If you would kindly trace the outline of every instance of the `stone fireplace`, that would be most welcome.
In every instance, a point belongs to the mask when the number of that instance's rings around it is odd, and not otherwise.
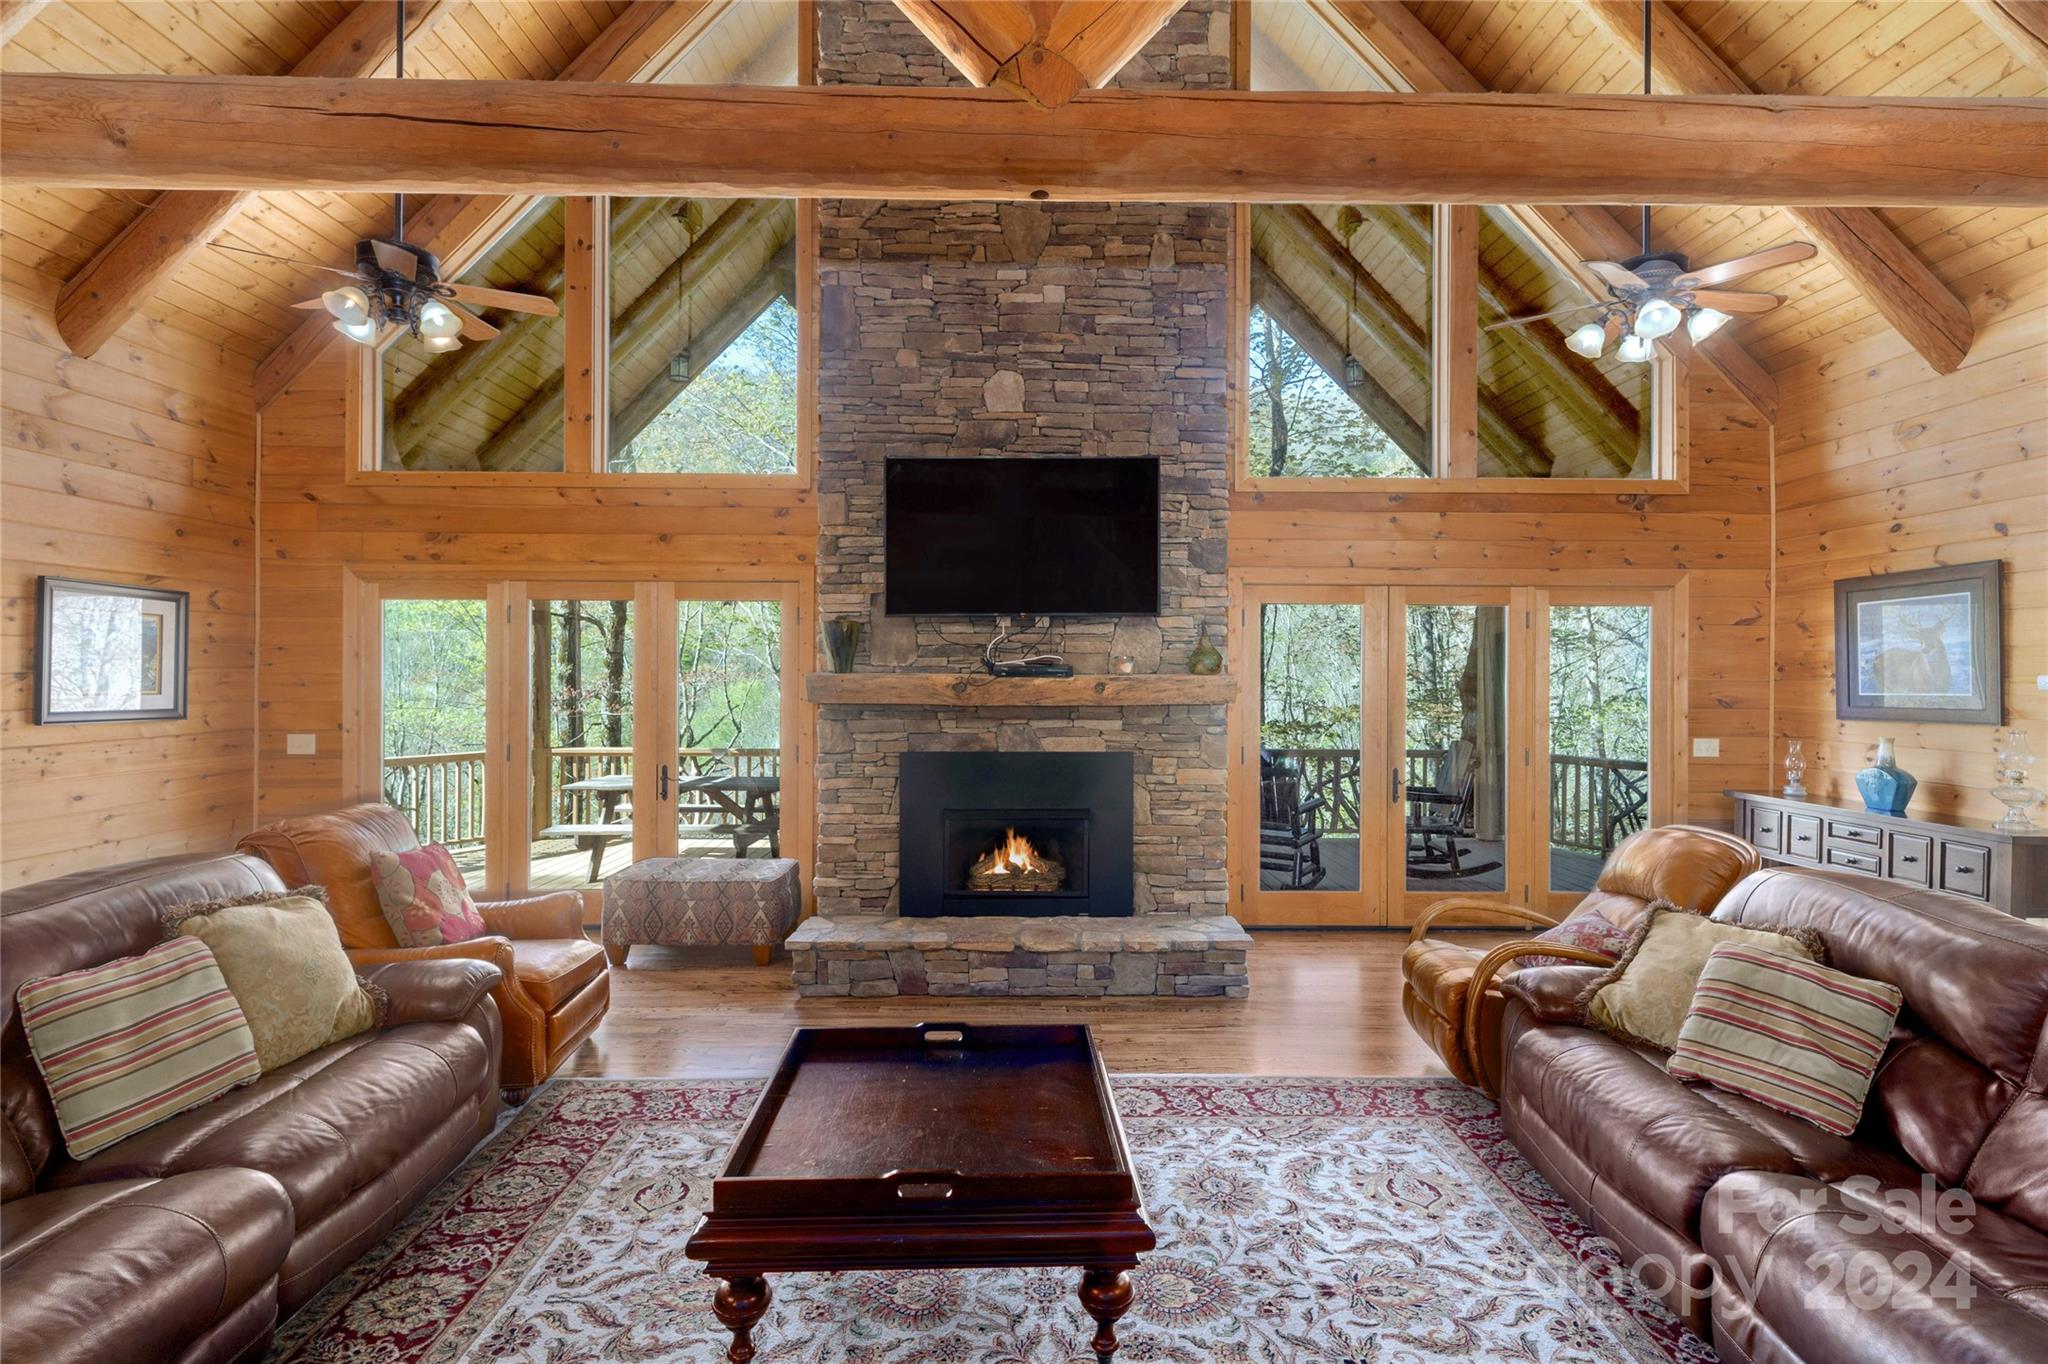
[[[1227,648],[1229,212],[1225,205],[822,201],[819,205],[818,585],[820,618],[858,617],[866,628],[853,679],[956,678],[962,694],[931,700],[843,688],[817,700],[817,914],[790,939],[796,984],[804,994],[1245,994],[1248,938],[1229,913],[1226,855],[1227,692],[1184,701],[1172,691],[1200,634]],[[1156,616],[1055,620],[1036,646],[1063,654],[1077,671],[1072,704],[979,699],[971,684],[992,622],[893,617],[883,611],[883,476],[888,458],[985,456],[1154,457],[1160,461],[1160,611]],[[1070,756],[1118,764],[1128,823],[1122,868],[1104,859],[1099,822],[1078,857],[1062,856],[1064,886],[1079,871],[1088,895],[1052,910],[1048,891],[976,892],[949,884],[962,861],[918,810],[917,772],[1012,759],[1054,771]],[[828,0],[818,8],[820,84],[965,84],[888,0]],[[1220,89],[1229,85],[1228,0],[1191,0],[1116,79],[1118,84]],[[957,839],[991,843],[1017,824],[955,814]],[[1076,831],[1048,816],[1038,833],[1062,852]],[[1114,698],[1086,689],[1128,658]]]

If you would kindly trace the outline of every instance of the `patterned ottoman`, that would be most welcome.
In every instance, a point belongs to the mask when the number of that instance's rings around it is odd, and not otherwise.
[[[630,945],[697,946],[752,945],[756,964],[767,965],[771,954],[796,924],[802,904],[797,861],[790,859],[742,859],[670,857],[639,861],[604,881],[601,940],[613,966],[624,968]]]

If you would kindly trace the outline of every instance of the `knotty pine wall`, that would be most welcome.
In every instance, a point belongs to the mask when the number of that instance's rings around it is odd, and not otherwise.
[[[258,659],[257,810],[263,821],[333,806],[353,796],[341,766],[344,571],[403,573],[454,582],[584,575],[582,581],[655,576],[738,582],[764,566],[808,568],[815,560],[818,518],[811,493],[785,489],[731,492],[660,488],[550,486],[518,474],[453,486],[422,476],[415,481],[348,481],[344,394],[348,374],[338,345],[262,411],[260,533],[262,635]],[[294,731],[317,735],[316,754],[287,755],[285,735]]]
[[[59,282],[10,250],[0,265],[0,405],[5,408],[0,471],[0,560],[5,693],[0,721],[0,883],[8,886],[133,858],[228,848],[251,824],[255,774],[253,665],[257,602],[253,533],[256,420],[246,362],[216,344],[146,315],[130,323],[91,360],[70,356],[58,340],[51,309]],[[37,578],[41,573],[176,588],[191,593],[188,717],[181,721],[38,726],[33,723],[33,663]]]
[[[2028,726],[2036,752],[2048,758],[2048,698],[2034,680],[2048,669],[2048,393],[2048,217],[2038,215],[1971,249],[1965,269],[1944,273],[1970,307],[1979,332],[1964,365],[1952,375],[1938,376],[1892,332],[1883,331],[1782,371],[1778,431],[1777,753],[1786,738],[1804,738],[1814,765],[1806,785],[1819,796],[1854,801],[1853,774],[1869,763],[1879,736],[1896,737],[1899,764],[1920,779],[1911,813],[1995,819],[2005,808],[1989,796],[1993,729],[1985,726],[1896,724],[1839,720],[1835,717],[1833,583],[1840,578],[1996,559],[2004,562],[2005,695],[2008,723]]]
[[[1608,496],[1568,493],[1450,494],[1419,491],[1381,494],[1233,493],[1229,560],[1233,573],[1300,574],[1303,581],[1401,581],[1420,588],[1488,584],[1624,588],[1686,585],[1685,702],[1675,740],[1681,819],[1728,827],[1733,811],[1722,790],[1752,788],[1768,778],[1771,724],[1770,494],[1772,453],[1770,426],[1710,365],[1694,364],[1689,389],[1689,484],[1685,494]],[[1719,758],[1689,758],[1692,738],[1719,739]]]

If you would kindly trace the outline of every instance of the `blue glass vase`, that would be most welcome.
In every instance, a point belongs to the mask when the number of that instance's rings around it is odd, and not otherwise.
[[[1869,812],[1892,815],[1903,815],[1917,785],[1917,779],[1896,765],[1892,739],[1879,739],[1874,765],[1856,774],[1856,784]]]

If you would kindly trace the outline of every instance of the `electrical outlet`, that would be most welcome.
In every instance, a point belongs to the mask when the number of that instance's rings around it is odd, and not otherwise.
[[[307,756],[317,754],[317,735],[313,733],[288,733],[286,737],[286,751],[288,755]]]
[[[1692,745],[1692,756],[1696,758],[1718,758],[1720,754],[1720,742],[1718,738],[1694,738]]]

